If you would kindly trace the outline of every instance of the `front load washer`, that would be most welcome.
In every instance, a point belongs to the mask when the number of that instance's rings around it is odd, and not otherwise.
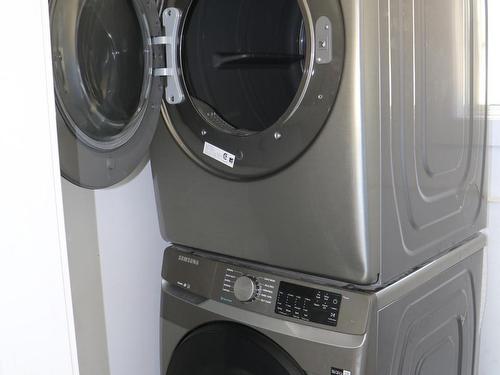
[[[477,369],[477,355],[484,237],[480,235],[467,243],[391,285],[376,292],[367,293],[331,286],[328,281],[268,268],[263,269],[257,265],[190,251],[184,248],[174,247],[167,249],[164,261],[162,295],[162,375],[222,374],[269,375],[403,375],[411,374],[473,375]]]
[[[158,207],[164,237],[177,244],[273,266],[372,287],[382,286],[471,237],[485,226],[486,48],[486,0],[381,0],[173,0],[164,3],[180,14],[176,70],[183,99],[172,106],[178,96],[166,100],[151,151]]]

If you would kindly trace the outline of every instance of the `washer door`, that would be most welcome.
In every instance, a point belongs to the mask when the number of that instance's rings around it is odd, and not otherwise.
[[[50,2],[53,63],[61,170],[63,176],[75,184],[89,188],[101,188],[113,185],[127,177],[145,158],[157,124],[162,99],[163,85],[161,79],[152,74],[163,58],[152,45],[152,36],[159,36],[161,29],[155,1],[137,0],[54,0]]]
[[[336,0],[171,0],[166,3],[176,7],[183,13],[180,47],[180,60],[186,101],[176,106],[164,106],[163,115],[170,132],[186,153],[199,164],[213,172],[231,179],[250,179],[262,177],[276,172],[290,164],[303,153],[319,134],[333,108],[341,79],[344,60],[344,26],[340,3]]]
[[[191,375],[195,374],[210,375],[305,375],[305,373],[290,355],[269,338],[250,328],[237,324],[221,322],[206,325],[193,331],[184,338],[173,353],[166,375]]]

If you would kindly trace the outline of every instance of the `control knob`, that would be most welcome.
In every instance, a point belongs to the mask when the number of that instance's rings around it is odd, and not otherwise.
[[[237,279],[234,284],[234,294],[237,300],[241,302],[249,302],[254,300],[258,293],[258,285],[255,279],[248,276],[242,276]]]

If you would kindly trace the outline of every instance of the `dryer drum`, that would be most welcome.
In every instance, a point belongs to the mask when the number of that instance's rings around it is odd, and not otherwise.
[[[223,177],[234,179],[252,179],[267,176],[284,168],[298,158],[312,143],[323,127],[335,102],[340,83],[344,59],[344,33],[342,13],[338,1],[293,0],[186,0],[175,3],[184,16],[179,34],[180,70],[187,99],[184,103],[174,106],[163,106],[164,119],[171,133],[186,153],[201,166]],[[226,165],[204,154],[206,143],[236,156],[234,165]],[[331,58],[320,60],[318,50],[325,47]],[[321,26],[328,38],[319,40],[316,29]]]
[[[303,74],[303,63],[305,59],[305,41],[303,37],[303,19],[298,3],[294,0],[277,0],[269,2],[240,0],[236,1],[202,0],[194,4],[184,32],[184,70],[189,92],[198,110],[202,112],[209,106],[217,116],[230,126],[221,127],[222,130],[262,131],[273,125],[288,109],[299,89]],[[215,127],[220,127],[220,121],[211,121]]]

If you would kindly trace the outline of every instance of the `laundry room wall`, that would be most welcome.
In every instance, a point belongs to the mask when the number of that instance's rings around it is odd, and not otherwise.
[[[500,322],[498,318],[500,314],[500,270],[500,72],[497,68],[500,63],[500,50],[496,44],[500,37],[500,24],[496,22],[489,22],[489,64],[490,68],[488,72],[489,95],[488,99],[489,105],[489,156],[490,166],[488,206],[488,247],[486,265],[486,274],[485,307],[481,337],[480,359],[479,366],[479,375],[490,375],[500,373],[500,359],[498,345],[498,337],[500,337]],[[488,2],[489,20],[495,20],[500,18],[500,1],[494,0]]]
[[[156,375],[160,372],[159,325],[162,254],[167,245],[160,234],[154,197],[151,169],[148,163],[127,180],[117,186],[104,190],[93,191],[82,188],[62,179],[67,242],[80,375]]]
[[[480,363],[479,368],[479,375],[488,375],[497,374],[500,370],[500,359],[498,345],[498,337],[500,337],[500,322],[498,318],[500,314],[500,272],[497,271],[500,269],[500,107],[490,107],[490,182],[489,197],[488,244],[486,271],[486,296],[481,337]]]
[[[2,2],[0,16],[0,45],[2,49],[0,64],[0,107],[2,111],[0,146],[0,369],[0,375],[36,374],[41,375],[78,375],[78,369],[63,215],[54,102],[52,82],[48,9],[46,0]]]
[[[137,175],[116,187],[95,192],[95,205],[97,224],[97,231],[100,255],[102,286],[110,375],[156,375],[160,373],[159,340],[161,269],[163,252],[167,245],[160,233],[155,202],[151,170],[149,162]]]

